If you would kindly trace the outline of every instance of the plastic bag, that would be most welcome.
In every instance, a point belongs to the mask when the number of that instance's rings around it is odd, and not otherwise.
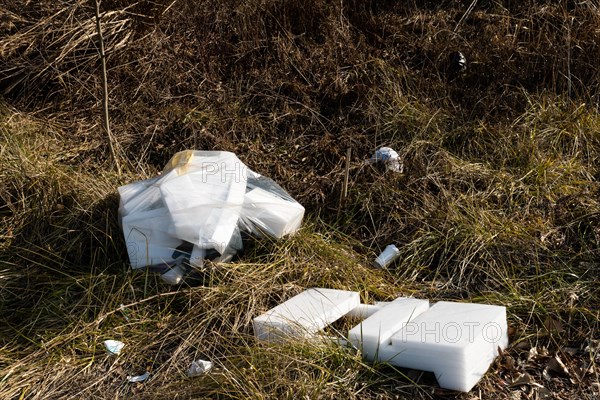
[[[294,200],[288,193],[272,180],[252,171],[248,170],[247,187],[240,222],[241,229],[255,236],[262,237],[267,236],[278,239],[299,229],[304,215],[304,207]]]
[[[175,154],[160,176],[119,187],[120,201],[119,213],[131,265],[133,269],[148,267],[155,271],[167,274],[164,279],[170,283],[180,283],[185,271],[180,265],[200,267],[205,259],[227,262],[242,248],[241,231],[256,237],[280,238],[299,229],[305,209],[272,180],[252,171],[232,153],[215,151],[193,151],[189,150]]]

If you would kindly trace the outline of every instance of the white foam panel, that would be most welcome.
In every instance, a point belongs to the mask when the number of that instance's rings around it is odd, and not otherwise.
[[[259,340],[276,341],[286,337],[308,337],[346,314],[360,304],[360,298],[358,292],[318,288],[311,288],[295,296],[258,317],[254,318],[253,325],[255,335]]]
[[[466,392],[470,391],[487,370],[498,353],[498,348],[505,349],[508,344],[506,313],[505,307],[490,305],[447,302],[438,302],[428,310],[407,323],[398,331],[391,336],[391,344],[380,346],[377,356],[378,361],[385,362],[398,366],[434,372],[439,384],[442,388]]]

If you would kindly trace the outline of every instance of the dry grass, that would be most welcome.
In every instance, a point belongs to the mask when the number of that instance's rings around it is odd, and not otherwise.
[[[0,186],[0,398],[462,398],[595,398],[600,392],[599,376],[600,134],[598,53],[599,2],[475,2],[473,9],[458,1],[428,2],[289,0],[221,1],[103,1],[103,24],[108,62],[111,121],[125,172],[121,178],[114,172],[100,124],[99,64],[91,2],[61,0],[0,4]],[[307,220],[300,234],[278,243],[249,243],[237,262],[207,268],[198,287],[168,288],[150,273],[130,273],[116,215],[118,185],[156,174],[175,151],[186,148],[230,150],[254,169],[277,180],[307,208]],[[252,340],[251,318],[311,285],[360,291],[365,302],[403,296],[496,303],[507,306],[512,344],[470,395],[438,389],[431,375],[361,362],[359,355],[327,341],[298,342],[283,346],[265,346]],[[383,144],[397,149],[404,167],[403,174],[385,173],[362,162]],[[403,255],[392,269],[378,272],[368,267],[372,258],[391,241],[397,244]],[[215,361],[214,373],[191,379],[184,374],[190,362],[198,357]],[[349,192],[343,209],[339,208],[347,147],[352,149]],[[448,55],[457,49],[467,55],[468,69],[459,75],[448,66]],[[112,337],[127,343],[120,357],[106,355],[101,342]],[[128,384],[126,376],[151,371],[151,379],[143,384]],[[340,321],[329,334],[343,334],[353,321]]]

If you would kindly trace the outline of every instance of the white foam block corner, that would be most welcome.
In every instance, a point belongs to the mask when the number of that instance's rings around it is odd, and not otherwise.
[[[349,332],[349,340],[356,348],[360,349],[365,360],[372,361],[376,358],[380,347],[389,345],[391,337],[408,323],[429,309],[429,301],[425,300],[410,298],[399,298],[384,306],[378,311],[354,327]]]
[[[466,392],[470,391],[487,370],[498,353],[498,348],[505,349],[508,344],[506,313],[505,307],[492,305],[446,302],[438,302],[427,311],[408,323],[391,337],[391,345],[380,347],[377,357],[379,361],[386,362],[397,366],[434,372],[442,388]]]
[[[317,332],[346,314],[360,303],[359,292],[317,288],[312,288],[303,292],[257,317],[253,321],[254,334],[258,340],[276,341],[286,337],[307,337]]]
[[[255,188],[245,194],[245,197],[242,212],[242,217],[250,221],[263,231],[272,237],[279,238],[298,230],[301,224],[305,210],[303,206],[296,202],[289,201],[260,188]]]
[[[353,318],[363,320],[369,317],[379,311],[388,304],[387,303],[383,304],[383,303],[377,304],[370,305],[372,304],[360,304],[348,313],[347,316]]]
[[[172,256],[175,249],[181,244],[181,240],[168,235],[163,229],[167,229],[169,221],[165,208],[133,214],[123,217],[122,226],[131,267],[134,269],[142,268],[146,266],[166,263],[173,261]]]

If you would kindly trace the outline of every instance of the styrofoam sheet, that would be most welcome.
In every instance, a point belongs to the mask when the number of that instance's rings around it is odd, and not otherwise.
[[[274,341],[287,337],[305,337],[315,333],[346,314],[360,303],[358,292],[318,288],[313,288],[305,291],[277,306],[253,320],[254,335],[261,340]]]

